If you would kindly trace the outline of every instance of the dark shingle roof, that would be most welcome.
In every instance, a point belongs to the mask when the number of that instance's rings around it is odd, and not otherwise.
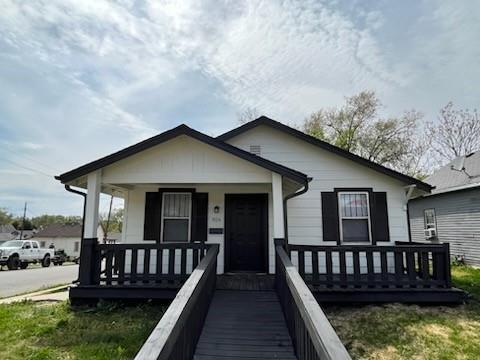
[[[465,156],[458,157],[445,166],[440,168],[425,180],[428,183],[436,187],[431,194],[453,191],[459,188],[480,186],[480,151],[476,152]]]
[[[35,235],[36,239],[38,237],[73,237],[80,238],[82,230],[82,225],[78,224],[70,225],[56,224],[52,224],[47,226],[36,234]]]

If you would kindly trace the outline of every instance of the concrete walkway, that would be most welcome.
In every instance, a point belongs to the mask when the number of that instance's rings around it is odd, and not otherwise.
[[[68,300],[68,289],[69,285],[64,285],[58,287],[26,294],[0,299],[0,304],[8,304],[16,302],[27,301],[48,301],[57,302],[64,301]]]

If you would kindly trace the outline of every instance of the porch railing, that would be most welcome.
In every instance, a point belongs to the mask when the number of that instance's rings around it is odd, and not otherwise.
[[[297,270],[290,260],[280,241],[276,240],[275,250],[276,252],[276,264],[275,285],[292,341],[294,346],[296,355],[299,359],[310,360],[345,360],[350,359],[348,352],[338,337],[336,333],[311,292],[300,276]]]
[[[193,358],[194,351],[202,330],[212,297],[215,290],[217,257],[219,250],[219,245],[215,244],[210,246],[204,258],[193,271],[149,337],[136,356],[136,360],[178,359],[180,360]]]
[[[134,286],[164,286],[180,287],[204,257],[210,245],[199,243],[123,244],[100,244],[94,239],[84,239],[80,261],[79,281],[80,285]]]
[[[451,288],[449,244],[413,244],[397,242],[395,246],[350,245],[326,246],[288,245],[289,256],[298,268],[299,273],[306,283],[315,287],[326,288]]]

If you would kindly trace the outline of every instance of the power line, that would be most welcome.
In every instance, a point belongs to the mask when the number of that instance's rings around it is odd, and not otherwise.
[[[39,174],[53,179],[54,175],[49,174],[40,170],[29,167],[10,160],[4,158],[0,158],[0,160],[2,160],[10,163],[14,165],[25,169]]]
[[[13,150],[7,147],[5,147],[1,150],[5,150],[16,156],[22,157],[28,161],[37,163],[43,166],[44,167],[46,167],[53,171],[58,172],[58,169],[55,168],[45,163],[39,161],[28,155],[24,154],[19,154]]]

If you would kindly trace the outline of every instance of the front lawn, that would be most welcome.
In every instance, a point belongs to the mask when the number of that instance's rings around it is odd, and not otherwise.
[[[2,359],[14,360],[19,359],[41,360],[52,359],[132,359],[159,320],[166,309],[166,306],[154,305],[144,305],[133,307],[125,307],[104,303],[96,308],[83,308],[73,309],[65,302],[56,304],[26,302],[4,305],[0,305],[0,336],[1,342],[0,355]]]
[[[332,324],[351,355],[355,359],[480,359],[480,270],[465,266],[454,266],[452,270],[452,279],[455,286],[469,292],[474,297],[467,304],[458,306],[424,306],[393,304],[356,307],[323,307]]]

